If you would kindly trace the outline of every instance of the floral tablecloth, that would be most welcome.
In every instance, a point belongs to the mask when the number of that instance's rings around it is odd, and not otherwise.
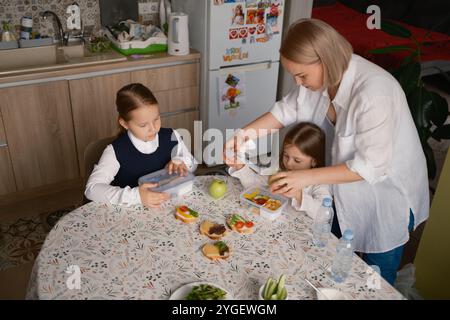
[[[337,284],[330,278],[330,269],[337,240],[333,235],[326,248],[316,248],[311,241],[311,220],[304,212],[296,212],[288,205],[280,218],[271,222],[251,212],[240,204],[239,194],[243,191],[239,181],[231,177],[221,177],[228,182],[228,192],[224,198],[214,201],[206,191],[214,176],[196,177],[192,192],[181,198],[173,198],[158,210],[140,207],[128,207],[89,203],[69,213],[58,222],[49,234],[35,262],[28,287],[27,299],[168,299],[176,289],[188,283],[202,281],[212,282],[228,290],[235,299],[257,299],[259,289],[270,276],[278,278],[280,274],[287,274],[288,299],[316,299],[315,291],[304,281],[304,277],[318,287],[332,287],[340,289],[353,299],[403,299],[402,295],[382,279],[379,283],[373,281],[374,271],[358,257],[354,256],[351,274],[345,283]],[[212,261],[203,256],[201,248],[204,244],[213,241],[199,233],[199,224],[204,218],[223,223],[230,213],[239,213],[255,222],[255,232],[247,236],[230,231],[223,239],[231,246],[232,256],[226,260]],[[186,205],[201,213],[198,222],[193,224],[185,224],[174,218],[175,205]],[[79,286],[70,277],[75,276],[76,268],[79,272]]]

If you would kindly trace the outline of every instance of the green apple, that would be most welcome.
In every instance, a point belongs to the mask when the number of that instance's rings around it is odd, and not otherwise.
[[[218,179],[214,179],[211,183],[209,187],[209,193],[213,198],[217,199],[221,197],[226,193],[227,189],[227,185],[225,181]]]

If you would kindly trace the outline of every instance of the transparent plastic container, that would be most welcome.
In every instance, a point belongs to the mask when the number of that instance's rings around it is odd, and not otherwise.
[[[260,187],[254,187],[247,189],[241,193],[240,198],[241,204],[257,208],[259,211],[260,216],[269,220],[272,221],[276,219],[280,216],[288,201],[285,197],[280,196],[270,193],[267,189]],[[270,209],[268,206],[268,201],[264,204],[259,204],[253,201],[246,198],[245,195],[250,195],[255,193],[261,196],[265,196],[273,200],[277,200],[281,202],[280,206],[276,209]]]
[[[171,196],[181,196],[192,191],[195,176],[191,173],[186,176],[179,176],[176,172],[170,175],[165,168],[141,177],[138,180],[139,185],[146,183],[158,183],[159,185],[151,190],[158,192],[165,192],[171,194]]]

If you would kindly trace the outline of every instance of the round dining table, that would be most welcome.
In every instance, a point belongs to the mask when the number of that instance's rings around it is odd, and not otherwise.
[[[289,300],[317,299],[315,288],[334,288],[343,292],[348,299],[405,299],[402,295],[354,253],[351,272],[344,283],[336,283],[331,279],[330,269],[336,249],[337,240],[332,234],[326,247],[318,248],[312,242],[312,219],[304,212],[300,212],[287,205],[280,217],[273,221],[265,219],[241,203],[240,195],[243,190],[239,180],[228,176],[220,176],[227,184],[227,192],[223,198],[215,200],[208,193],[208,185],[218,176],[196,176],[192,191],[184,196],[171,198],[158,209],[147,208],[142,206],[122,206],[91,202],[76,209],[62,217],[49,233],[34,264],[26,294],[26,299],[169,299],[176,290],[186,284],[197,282],[209,282],[227,290],[233,299],[257,300],[260,287],[271,277],[276,279],[285,274]],[[254,222],[254,233],[242,234],[230,230],[223,239],[231,249],[231,255],[225,260],[211,260],[202,255],[202,245],[215,242],[199,232],[199,224],[205,220],[226,224],[226,219],[232,214],[238,214]],[[175,207],[183,204],[200,213],[196,223],[186,224],[174,217]]]

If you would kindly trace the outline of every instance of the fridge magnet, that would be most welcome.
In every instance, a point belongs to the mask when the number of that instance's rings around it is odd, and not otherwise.
[[[249,55],[249,53],[247,52],[243,52],[241,48],[227,48],[223,57],[223,61],[226,62],[230,62],[234,60],[241,60],[248,59]]]
[[[258,24],[257,27],[257,34],[264,34],[266,29],[265,24]]]
[[[255,9],[248,9],[247,12],[247,16],[246,23],[247,25],[251,25],[256,24],[256,18],[257,10]]]
[[[245,38],[242,39],[242,43],[244,46],[247,42],[247,39]]]
[[[238,39],[239,37],[239,29],[235,28],[236,29],[230,29],[229,32],[229,39],[231,40]]]
[[[239,38],[247,38],[248,34],[248,30],[245,26],[244,28],[240,28],[239,31]]]
[[[267,14],[267,23],[266,28],[268,29],[267,32],[269,34],[279,34],[280,32],[280,28],[278,22],[278,16],[273,16],[269,14]]]
[[[223,112],[230,110],[234,110],[243,107],[245,101],[244,78],[244,74],[228,74],[220,77],[219,80],[220,106],[220,113],[225,113]]]
[[[233,15],[232,16],[232,20],[231,25],[233,26],[240,25],[244,25],[245,21],[245,17],[243,8],[241,4],[235,6],[232,11]]]
[[[265,9],[258,9],[256,13],[256,23],[259,24],[264,24],[265,22]]]
[[[224,4],[224,0],[214,0],[214,5],[217,5],[215,6],[219,5],[223,5]]]
[[[224,0],[225,3],[234,3],[239,2],[239,0]]]
[[[254,35],[256,32],[256,26],[250,26],[252,27],[248,27],[248,32],[250,35]]]
[[[266,43],[269,39],[270,38],[266,35],[265,35],[262,37],[256,38],[256,42],[261,43]]]
[[[255,42],[255,36],[250,36],[250,44],[256,43]]]
[[[257,8],[260,9],[264,10],[270,7],[271,3],[271,1],[269,0],[260,0],[258,3]]]
[[[247,0],[245,1],[246,3],[246,7],[249,8],[257,8],[258,4],[260,0]]]

